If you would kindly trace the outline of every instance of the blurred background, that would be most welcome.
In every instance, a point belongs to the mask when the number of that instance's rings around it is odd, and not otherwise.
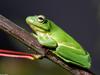
[[[20,26],[26,29],[30,32],[32,32],[25,22],[25,18],[30,15],[34,15],[39,14],[45,15],[48,18],[52,20],[57,24],[63,29],[75,38],[84,48],[90,52],[92,59],[92,64],[91,71],[92,71],[97,75],[99,75],[100,73],[100,51],[100,0],[0,0],[0,14],[8,18]],[[15,75],[66,75],[69,73],[57,65],[46,59],[34,61],[29,60],[25,59],[11,58],[4,57],[0,57],[0,74]],[[18,51],[22,51],[29,52],[27,47],[26,47],[18,41],[13,38],[9,35],[0,30],[0,48],[3,49],[8,49]]]

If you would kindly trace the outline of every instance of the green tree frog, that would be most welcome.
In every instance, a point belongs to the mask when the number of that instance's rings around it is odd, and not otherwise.
[[[73,38],[68,34],[65,32],[53,22],[50,20],[46,18],[42,15],[36,15],[34,16],[30,16],[26,18],[26,21],[27,23],[30,27],[35,33],[32,33],[32,35],[36,37],[39,43],[44,46],[47,47],[55,54],[60,58],[66,62],[69,63],[82,67],[88,69],[90,68],[91,64],[90,54],[82,48],[82,46]]]

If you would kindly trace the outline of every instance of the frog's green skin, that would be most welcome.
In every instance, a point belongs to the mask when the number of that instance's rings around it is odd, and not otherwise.
[[[34,16],[30,16],[26,18],[26,21],[27,23],[32,29],[35,33],[32,34],[38,39],[38,40],[40,44],[47,47],[51,49],[52,48],[53,48],[52,51],[54,53],[59,57],[66,62],[78,65],[78,66],[89,69],[91,65],[91,62],[89,53],[84,50],[80,45],[79,43],[74,40],[76,39],[73,39],[70,35],[65,32],[59,27],[54,23],[51,21],[47,19],[44,16],[40,15],[36,16],[38,15]]]

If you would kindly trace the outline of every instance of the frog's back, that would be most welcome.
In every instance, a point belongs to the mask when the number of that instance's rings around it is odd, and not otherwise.
[[[61,58],[67,62],[69,62],[80,66],[86,68],[90,68],[91,64],[90,56],[89,53],[84,50],[76,40],[75,42],[75,39],[70,36],[70,35],[65,32],[59,27],[55,25],[53,25],[51,31],[51,36],[56,42],[57,40],[58,46],[55,52],[54,50],[55,55],[56,54]]]
[[[67,44],[71,44],[75,47],[78,48],[82,48],[78,42],[68,34],[61,29],[61,28],[56,25],[53,25],[52,27],[51,34],[52,38],[59,43],[66,43],[67,46]]]

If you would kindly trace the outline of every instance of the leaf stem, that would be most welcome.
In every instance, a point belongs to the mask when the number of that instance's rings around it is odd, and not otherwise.
[[[6,50],[0,49],[0,56],[8,57],[12,57],[19,58],[29,59],[33,60],[33,58],[32,54],[28,54],[23,52],[19,52]]]

